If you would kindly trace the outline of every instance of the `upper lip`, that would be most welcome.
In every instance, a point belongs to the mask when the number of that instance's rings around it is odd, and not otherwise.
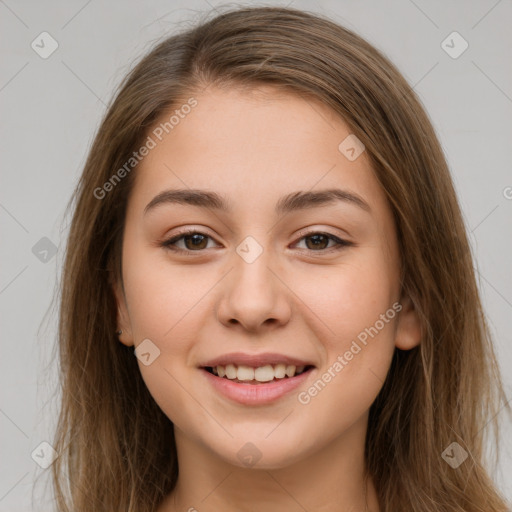
[[[299,366],[313,366],[313,363],[298,358],[277,353],[272,353],[250,354],[239,352],[222,355],[198,365],[201,367],[208,367],[225,366],[229,364],[234,364],[238,366],[243,365],[256,368],[267,365],[283,364]]]

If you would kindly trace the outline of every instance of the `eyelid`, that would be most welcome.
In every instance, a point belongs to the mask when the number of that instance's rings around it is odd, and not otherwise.
[[[336,234],[332,233],[327,229],[334,229],[332,228],[324,228],[317,225],[312,225],[314,226],[309,226],[298,231],[295,237],[298,237],[298,239],[315,234],[323,234],[349,243],[349,240],[347,240],[343,237],[349,237],[348,233],[345,232],[345,235],[341,234]]]

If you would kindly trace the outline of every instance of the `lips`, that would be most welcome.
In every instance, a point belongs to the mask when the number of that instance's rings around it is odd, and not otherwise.
[[[316,366],[310,361],[282,354],[276,353],[247,354],[247,353],[236,352],[222,355],[210,360],[205,361],[198,366],[202,368],[211,368],[219,366],[226,366],[230,364],[237,366],[246,366],[254,368],[262,367],[268,365],[276,365],[280,364],[291,365],[298,367],[303,366]]]
[[[314,378],[317,371],[316,367],[310,366],[306,366],[304,371],[298,375],[292,377],[274,378],[270,381],[264,382],[259,382],[255,380],[247,381],[231,380],[225,377],[220,377],[212,372],[207,371],[206,368],[200,368],[200,373],[211,388],[219,394],[236,403],[248,406],[258,406],[267,405],[280,399],[284,399],[291,396],[292,392],[309,380]]]
[[[219,393],[236,402],[246,405],[261,405],[269,403],[286,395],[307,380],[316,369],[315,364],[308,360],[277,353],[250,354],[238,352],[223,355],[202,362],[199,367],[206,379]]]

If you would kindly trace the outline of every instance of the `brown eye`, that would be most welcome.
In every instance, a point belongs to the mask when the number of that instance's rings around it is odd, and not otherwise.
[[[323,249],[327,248],[328,245],[330,240],[326,235],[320,234],[316,234],[309,236],[305,237],[306,243],[306,246],[310,249],[316,250],[317,249]],[[307,243],[308,240],[312,241],[311,244]]]
[[[161,243],[161,246],[171,250],[181,252],[197,252],[207,248],[208,241],[211,237],[203,233],[196,231],[187,231]],[[184,247],[178,247],[176,243],[183,241]]]
[[[208,237],[198,233],[190,235],[185,235],[183,238],[186,248],[191,250],[198,249],[202,249],[206,248],[207,244],[205,241]]]
[[[343,248],[348,246],[353,245],[352,243],[338,238],[333,235],[325,233],[313,233],[303,236],[299,241],[305,240],[306,249],[311,251],[318,252],[329,252],[332,250],[339,250]],[[329,247],[329,242],[334,242],[334,245]]]

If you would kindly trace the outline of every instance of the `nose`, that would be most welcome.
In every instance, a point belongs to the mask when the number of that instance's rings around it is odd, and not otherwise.
[[[265,250],[253,261],[244,258],[237,253],[233,255],[233,268],[223,281],[224,285],[221,298],[217,307],[217,319],[227,327],[233,328],[233,325],[238,325],[246,331],[259,332],[284,326],[289,322],[291,311],[290,297],[291,293],[284,281],[278,266],[269,251]]]

